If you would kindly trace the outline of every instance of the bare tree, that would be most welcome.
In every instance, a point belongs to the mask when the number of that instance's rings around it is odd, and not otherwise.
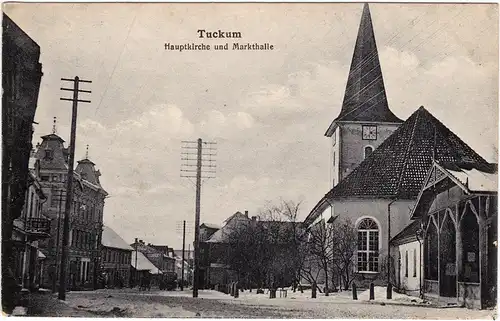
[[[343,289],[347,291],[355,276],[354,269],[354,265],[355,263],[354,258],[357,248],[357,231],[352,221],[347,218],[337,219],[331,224],[331,238],[333,250],[333,255],[332,262],[333,268],[339,275],[343,284]]]
[[[321,272],[323,272],[325,279],[325,295],[329,296],[329,290],[328,288],[330,279],[329,276],[333,276],[328,272],[333,272],[330,268],[333,257],[332,236],[332,232],[330,227],[323,219],[309,229],[308,234],[308,240],[307,244],[308,256],[307,260],[308,266],[304,267],[303,271],[306,275],[313,276],[314,272],[310,271],[315,267],[318,267]],[[314,282],[316,283],[319,273],[317,273]]]
[[[230,231],[228,238],[228,250],[223,260],[228,265],[246,280],[250,280],[261,288],[266,284],[271,287],[287,285],[291,279],[295,285],[300,279],[300,272],[304,254],[302,238],[304,234],[302,223],[297,220],[300,204],[290,201],[281,201],[276,204],[268,203],[259,213],[258,219],[248,218],[241,218]]]

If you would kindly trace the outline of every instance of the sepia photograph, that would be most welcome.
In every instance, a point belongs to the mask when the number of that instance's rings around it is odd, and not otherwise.
[[[377,319],[497,319],[498,206],[499,28],[498,3],[263,2],[259,3],[99,2],[3,2],[2,9],[2,212],[1,297],[3,316],[108,318]]]

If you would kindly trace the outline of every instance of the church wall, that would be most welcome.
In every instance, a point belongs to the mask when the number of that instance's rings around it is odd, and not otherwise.
[[[352,199],[350,200],[339,200],[335,202],[334,209],[334,215],[339,215],[340,218],[349,218],[356,226],[362,218],[368,217],[374,219],[379,226],[379,271],[385,270],[385,259],[388,253],[388,219],[388,205],[391,200],[381,199]],[[410,222],[410,210],[414,203],[412,200],[402,200],[392,203],[390,207],[391,221],[391,238],[403,230]],[[373,275],[374,279],[378,276]],[[398,253],[392,253],[394,256]]]
[[[339,171],[341,179],[345,178],[364,158],[364,148],[369,145],[375,149],[397,129],[400,124],[360,122],[353,122],[351,123],[344,123],[340,124],[340,130],[341,144],[337,144],[340,148],[339,156],[337,158],[341,167]],[[377,140],[362,140],[362,125],[374,125],[377,125]]]

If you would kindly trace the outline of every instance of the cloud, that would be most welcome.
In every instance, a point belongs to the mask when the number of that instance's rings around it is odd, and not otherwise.
[[[256,121],[251,114],[242,111],[225,114],[218,110],[211,110],[206,113],[204,119],[196,126],[202,134],[210,138],[234,139],[240,136],[245,136],[241,131],[250,129],[256,125]]]

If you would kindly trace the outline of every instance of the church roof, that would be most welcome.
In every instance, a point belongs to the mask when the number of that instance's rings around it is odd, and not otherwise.
[[[432,166],[434,160],[440,163],[466,163],[471,168],[484,169],[492,166],[424,108],[420,107],[390,136],[350,173],[333,188],[325,196],[311,212],[306,220],[308,222],[313,221],[329,204],[328,200],[347,198],[374,198],[403,199],[412,200],[416,199],[429,170]]]
[[[385,89],[371,17],[368,4],[365,4],[363,10],[348,78],[342,106],[340,114],[334,120],[325,134],[327,136],[331,136],[338,121],[369,121],[399,123],[404,122],[393,114],[388,105]]]
[[[366,197],[386,197],[404,199],[415,199],[418,195],[422,184],[429,170],[432,166],[433,159],[439,162],[448,163],[468,163],[476,167],[487,167],[491,165],[479,155],[422,106],[416,111],[410,117],[367,158],[344,179],[327,194],[328,198],[357,196]]]

